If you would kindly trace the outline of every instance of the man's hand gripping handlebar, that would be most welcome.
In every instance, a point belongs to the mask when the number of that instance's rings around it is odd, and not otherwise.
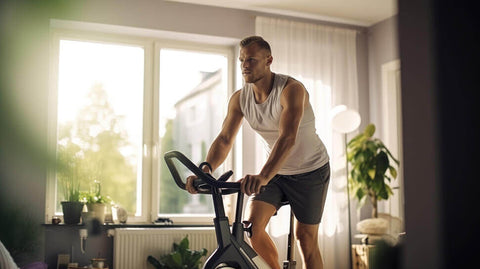
[[[225,173],[216,180],[210,173],[204,172],[203,167],[208,164],[203,163],[199,166],[197,166],[184,155],[177,151],[170,151],[165,154],[164,158],[169,169],[176,183],[180,188],[192,193],[211,194],[213,188],[221,189],[221,194],[228,194],[237,193],[241,188],[241,182],[225,182],[234,174],[231,170]],[[183,182],[181,177],[174,162],[174,158],[181,163],[195,175],[187,177],[187,184]],[[265,186],[261,186],[260,193],[264,190]]]
[[[191,181],[191,185],[196,191],[192,193],[199,193],[208,194],[212,193],[212,188],[222,189],[222,194],[226,194],[237,193],[240,189],[240,182],[225,182],[233,175],[233,171],[229,171],[225,173],[216,180],[211,174],[202,171],[203,165],[197,166],[184,155],[177,151],[170,151],[165,154],[164,158],[169,169],[177,185],[181,188],[190,192],[193,191],[190,187],[190,181],[188,189],[186,184],[182,180],[173,159],[177,160],[195,175],[191,176],[187,180]]]

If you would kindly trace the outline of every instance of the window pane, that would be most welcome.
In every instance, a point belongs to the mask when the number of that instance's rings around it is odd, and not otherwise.
[[[160,54],[160,118],[160,125],[161,156],[166,152],[172,150],[180,151],[197,164],[205,160],[208,148],[220,130],[223,120],[227,103],[228,86],[227,81],[227,56],[221,55],[190,51],[167,49],[161,49]],[[213,205],[209,195],[191,195],[177,187],[162,158],[160,158],[159,210],[159,214],[213,214]],[[215,177],[221,174],[224,170],[223,166],[216,171]],[[178,171],[186,178],[190,173],[184,170]],[[182,170],[182,166],[179,162],[178,169]]]
[[[126,209],[129,213],[140,214],[141,202],[142,161],[141,154],[143,118],[144,66],[144,49],[140,47],[65,40],[60,40],[59,61],[57,143],[57,154],[67,165],[67,169],[57,171],[57,188],[56,211],[61,212],[60,202],[64,199],[62,181],[73,177],[79,182],[81,191],[87,191],[91,189],[95,180],[101,182],[101,195],[110,196],[113,201]]]

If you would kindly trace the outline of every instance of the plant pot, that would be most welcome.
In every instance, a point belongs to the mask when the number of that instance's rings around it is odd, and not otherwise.
[[[105,211],[106,205],[103,203],[87,203],[87,206],[88,212],[92,212],[93,213],[91,217],[94,218],[98,219],[101,224],[103,224],[105,221]]]
[[[85,203],[79,202],[62,201],[61,204],[64,217],[64,223],[67,224],[76,224],[80,223],[80,219],[84,204]]]

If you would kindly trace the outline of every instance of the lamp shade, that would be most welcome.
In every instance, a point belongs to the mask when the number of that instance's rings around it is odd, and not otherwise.
[[[359,114],[357,111],[349,109],[345,109],[345,110],[340,111],[335,114],[332,119],[332,128],[336,131],[342,133],[349,133],[357,129],[361,123],[361,119]]]

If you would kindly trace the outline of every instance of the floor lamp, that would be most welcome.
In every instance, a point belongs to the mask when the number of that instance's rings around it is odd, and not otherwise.
[[[361,120],[359,113],[357,111],[349,109],[343,105],[339,105],[332,110],[336,111],[332,119],[332,128],[339,133],[343,134],[344,139],[345,151],[345,156],[346,180],[347,196],[348,218],[348,230],[349,252],[349,268],[352,268],[352,249],[351,228],[350,205],[350,198],[348,176],[348,171],[347,148],[347,134],[353,132],[359,127]]]

